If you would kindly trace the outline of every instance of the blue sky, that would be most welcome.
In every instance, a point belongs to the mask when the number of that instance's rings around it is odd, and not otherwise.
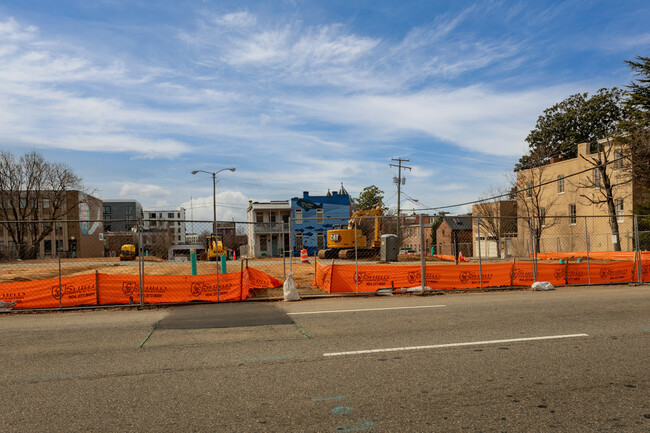
[[[18,154],[36,149],[51,160],[68,163],[95,195],[104,199],[137,199],[149,210],[192,206],[194,219],[212,219],[212,184],[209,175],[191,175],[190,171],[237,167],[237,172],[220,172],[217,189],[218,219],[244,220],[248,200],[282,200],[308,192],[315,195],[338,189],[342,182],[353,197],[368,185],[378,185],[393,208],[397,200],[390,158],[407,158],[413,170],[405,173],[403,208],[435,207],[472,200],[501,185],[519,157],[526,151],[525,138],[544,109],[572,94],[628,84],[633,78],[623,60],[650,54],[650,2],[646,1],[324,1],[238,1],[4,0],[0,5],[0,148]]]

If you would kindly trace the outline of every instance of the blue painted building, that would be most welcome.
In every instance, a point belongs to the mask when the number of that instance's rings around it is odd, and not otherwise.
[[[309,256],[313,256],[319,250],[327,248],[326,232],[335,225],[347,225],[351,214],[351,202],[350,197],[342,184],[339,192],[329,192],[324,196],[310,196],[308,191],[303,192],[303,197],[295,197],[291,199],[292,233],[293,255],[299,257],[301,248],[307,249]]]

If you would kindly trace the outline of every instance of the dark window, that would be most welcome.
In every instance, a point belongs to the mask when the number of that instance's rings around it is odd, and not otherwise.
[[[576,214],[576,205],[574,204],[569,204],[569,223],[572,224],[576,224],[576,219],[577,221]]]
[[[168,217],[169,219],[173,219],[174,217],[174,213],[172,212],[170,213],[168,213]]]

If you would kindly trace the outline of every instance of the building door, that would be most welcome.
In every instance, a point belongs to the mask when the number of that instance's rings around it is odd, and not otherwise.
[[[260,238],[260,244],[259,246],[260,256],[264,256],[263,257],[267,255],[267,235],[261,235]]]
[[[273,235],[271,241],[272,257],[276,257],[278,252],[278,248],[277,235]]]

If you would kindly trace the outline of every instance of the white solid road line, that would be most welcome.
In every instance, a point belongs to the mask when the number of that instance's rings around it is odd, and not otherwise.
[[[510,339],[469,342],[444,344],[421,346],[404,347],[380,349],[364,350],[344,352],[328,353],[323,354],[323,356],[332,356],[353,355],[377,353],[429,349],[467,346],[479,345],[498,344],[517,342],[545,340],[570,338],[583,337],[587,337],[589,334],[571,334],[569,335],[562,335],[548,336]]]
[[[287,315],[297,315],[320,314],[337,313],[360,312],[372,311],[393,310],[409,309],[428,308],[433,308],[444,307],[447,305],[431,305],[427,306],[418,306],[396,307],[381,308],[359,309],[337,310],[320,311],[316,311],[300,312],[287,313]]]

